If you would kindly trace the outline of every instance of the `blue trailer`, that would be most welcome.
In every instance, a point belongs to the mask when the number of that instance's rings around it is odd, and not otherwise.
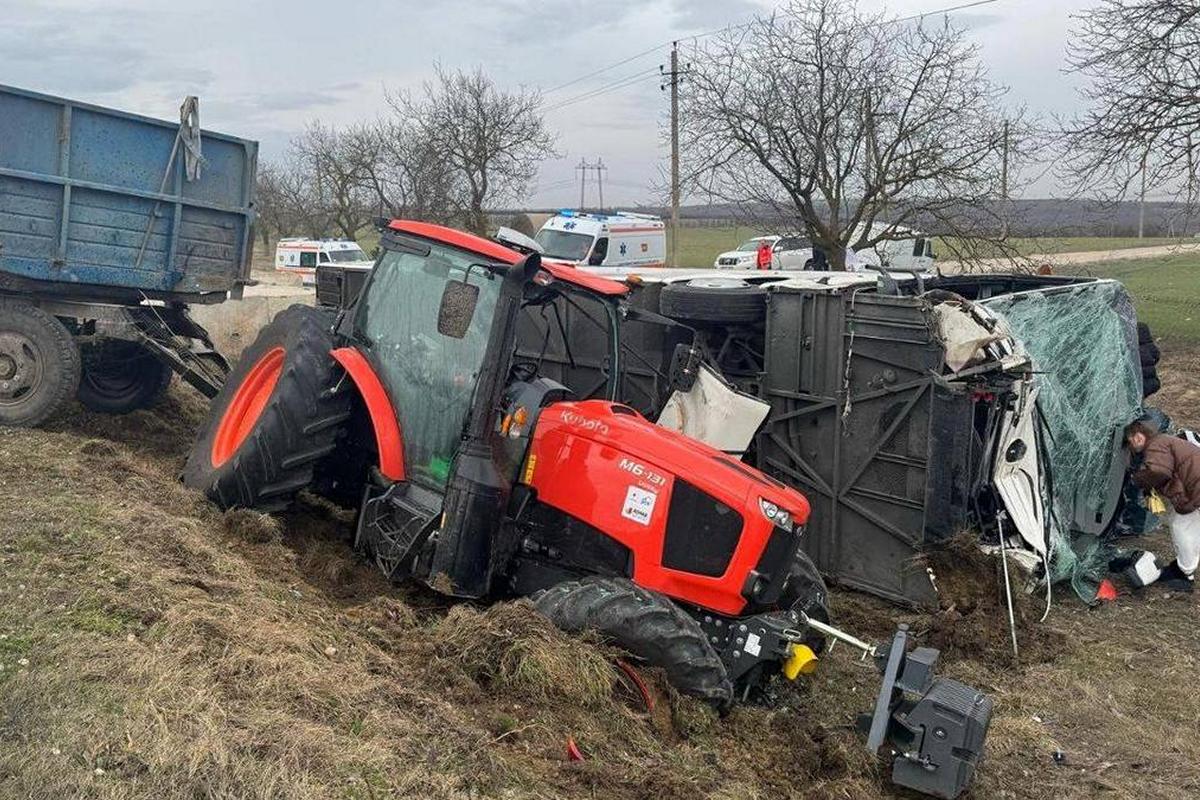
[[[188,316],[188,304],[221,302],[240,293],[249,282],[258,143],[200,129],[197,98],[186,98],[178,122],[167,122],[0,85],[0,424],[33,425],[47,418],[72,394],[93,409],[117,414],[150,405],[161,395],[173,371],[210,397],[218,391],[228,367],[203,329]]]

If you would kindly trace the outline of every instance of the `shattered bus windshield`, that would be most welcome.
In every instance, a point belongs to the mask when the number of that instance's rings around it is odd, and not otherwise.
[[[393,249],[384,254],[358,307],[355,332],[369,343],[372,360],[385,385],[401,425],[407,466],[413,480],[437,488],[443,487],[465,423],[486,346],[501,280],[489,269],[478,264],[478,258],[447,247],[433,246],[427,256]],[[480,290],[473,316],[462,339],[439,334],[438,319],[442,296],[448,281],[464,281]]]

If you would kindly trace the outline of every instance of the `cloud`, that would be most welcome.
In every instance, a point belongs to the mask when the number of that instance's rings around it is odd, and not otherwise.
[[[9,14],[0,30],[0,71],[6,81],[53,91],[111,94],[141,86],[185,83],[190,91],[200,91],[211,84],[214,74],[206,68],[187,68],[177,59],[162,59],[132,34],[131,15],[123,10],[93,11],[65,25],[57,19],[23,18],[18,14]]]
[[[675,23],[682,29],[700,32],[747,21],[754,16],[768,11],[764,7],[750,0],[671,0],[671,7]]]
[[[243,104],[267,112],[276,111],[302,111],[335,105],[341,101],[344,95],[359,88],[360,83],[337,84],[326,89],[268,92],[252,95]]]
[[[951,21],[954,26],[961,29],[978,29],[1001,24],[1005,19],[1003,15],[983,12],[958,12],[951,17]]]

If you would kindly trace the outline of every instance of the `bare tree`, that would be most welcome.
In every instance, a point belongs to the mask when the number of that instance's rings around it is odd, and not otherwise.
[[[1081,91],[1089,108],[1064,127],[1062,172],[1080,193],[1097,194],[1112,200],[1127,196],[1143,176],[1150,187],[1196,200],[1196,171],[1200,133],[1200,3],[1196,0],[1104,0],[1075,17],[1080,25],[1068,56],[1071,69],[1089,81]]]
[[[374,148],[363,149],[361,137],[353,131],[341,131],[314,121],[292,144],[293,158],[310,174],[316,201],[324,211],[335,230],[347,239],[354,239],[360,230],[372,220],[373,212],[369,191],[373,165],[378,154]]]
[[[269,162],[261,164],[258,173],[256,193],[257,226],[265,249],[269,250],[272,236],[304,235],[314,237],[325,236],[331,231],[332,223],[323,201],[318,183],[307,162],[296,158],[292,155],[281,162]]]
[[[987,79],[975,50],[961,31],[948,24],[899,23],[887,17],[863,15],[851,0],[792,0],[775,13],[734,29],[697,48],[684,86],[681,141],[692,190],[738,206],[758,221],[802,229],[828,256],[831,268],[844,269],[846,249],[867,250],[883,241],[908,238],[902,227],[934,227],[964,259],[978,253],[985,239],[993,245],[1001,238],[1003,131],[1007,117],[1012,159],[1026,130],[1020,113],[1005,114],[1001,104],[1004,92]]]
[[[381,213],[389,216],[445,223],[452,222],[455,204],[453,199],[455,182],[454,170],[438,150],[436,144],[424,138],[421,126],[414,120],[397,114],[391,118],[353,129],[349,134],[363,153],[369,153],[366,184]]]
[[[487,226],[485,207],[519,199],[535,175],[538,163],[553,154],[553,138],[546,128],[541,113],[541,95],[535,91],[520,90],[512,92],[502,90],[480,69],[470,72],[447,72],[438,66],[435,80],[426,84],[420,96],[402,94],[391,97],[389,101],[400,120],[412,120],[419,126],[417,139],[453,168],[455,185],[450,199],[465,218],[467,227],[477,233],[485,233]]]

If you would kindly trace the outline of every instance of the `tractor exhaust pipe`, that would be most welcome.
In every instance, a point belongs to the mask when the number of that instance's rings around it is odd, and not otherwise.
[[[517,318],[527,285],[540,269],[541,257],[535,253],[508,269],[503,279],[473,400],[465,437],[455,457],[444,501],[442,522],[438,531],[427,582],[438,591],[465,598],[481,598],[490,592],[494,567],[494,545],[511,491],[511,483],[497,466],[497,455],[493,450],[496,415],[506,386],[509,364],[516,340]]]

